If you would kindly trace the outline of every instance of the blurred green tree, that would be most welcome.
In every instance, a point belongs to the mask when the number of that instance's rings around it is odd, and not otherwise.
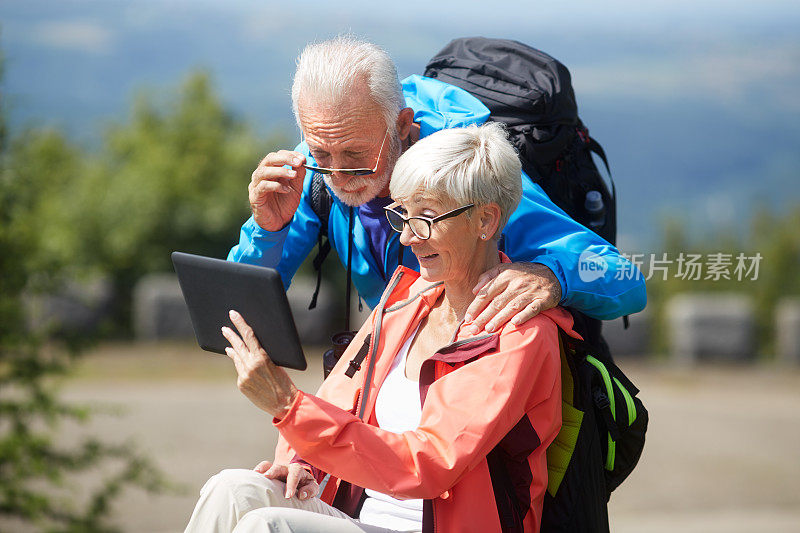
[[[748,248],[763,255],[762,266],[758,279],[750,289],[755,304],[761,348],[764,353],[774,353],[775,328],[775,309],[779,300],[788,296],[800,296],[800,203],[782,213],[777,213],[765,207],[758,208],[754,217],[748,238],[749,244]]]
[[[83,169],[81,154],[56,132],[30,130],[8,143],[4,110],[0,110],[0,429],[0,529],[9,530],[27,526],[50,531],[115,531],[109,517],[109,505],[125,486],[131,485],[157,492],[166,485],[159,471],[128,444],[108,444],[92,436],[67,446],[59,438],[59,429],[66,420],[85,421],[89,415],[89,408],[63,403],[53,391],[54,379],[68,372],[78,352],[78,344],[45,343],[46,333],[29,331],[25,316],[25,300],[31,293],[58,285],[70,271],[64,260],[68,255],[61,250],[61,238],[72,238],[70,232],[47,219],[63,220],[64,198],[53,193],[63,190]],[[75,477],[88,472],[100,473],[101,479],[90,492],[74,481]],[[64,233],[52,235],[44,227]],[[0,55],[0,81],[2,77],[2,59]]]
[[[54,242],[49,248],[70,257],[70,263],[89,271],[110,275],[118,298],[114,316],[116,324],[129,325],[131,292],[136,280],[146,273],[171,270],[170,252],[177,250],[224,258],[237,239],[239,227],[248,216],[247,187],[251,174],[258,162],[258,156],[285,144],[285,137],[276,134],[261,142],[242,120],[227,112],[212,88],[208,74],[196,71],[187,77],[176,94],[160,100],[151,93],[142,93],[136,98],[129,122],[108,128],[100,154],[89,160],[64,190],[65,204],[63,214],[46,219],[47,231]],[[52,213],[52,207],[41,208]]]
[[[687,254],[692,253],[704,256],[718,252],[731,254],[733,263],[730,273],[730,279],[706,279],[705,271],[699,280],[678,278],[674,270],[666,280],[655,277],[648,281],[648,306],[656,328],[653,348],[658,354],[666,351],[668,344],[668,329],[664,321],[664,306],[671,297],[679,293],[700,292],[728,292],[745,294],[751,297],[756,315],[756,329],[759,352],[764,356],[772,353],[774,349],[775,307],[779,300],[785,296],[800,295],[800,203],[782,212],[777,212],[766,206],[756,207],[748,230],[737,236],[724,229],[711,239],[690,240],[686,226],[676,219],[664,221],[661,252],[666,252],[673,261],[682,253]],[[752,272],[741,280],[732,274],[736,256],[741,253],[748,257],[761,256],[757,276]]]

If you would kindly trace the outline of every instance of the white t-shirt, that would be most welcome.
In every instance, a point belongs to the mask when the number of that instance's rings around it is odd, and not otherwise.
[[[411,342],[415,335],[414,333],[400,349],[385,380],[378,392],[376,399],[375,413],[378,424],[382,429],[398,434],[414,430],[419,426],[421,415],[421,406],[418,381],[409,380],[405,375],[406,359]],[[422,527],[422,499],[400,500],[376,491],[366,489],[366,497],[358,519],[363,523],[398,530],[408,530],[419,531]]]

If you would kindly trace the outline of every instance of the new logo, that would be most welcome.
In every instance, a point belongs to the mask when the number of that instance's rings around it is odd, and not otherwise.
[[[608,269],[608,265],[604,258],[590,251],[586,250],[580,255],[578,265],[580,280],[587,283],[603,277]]]

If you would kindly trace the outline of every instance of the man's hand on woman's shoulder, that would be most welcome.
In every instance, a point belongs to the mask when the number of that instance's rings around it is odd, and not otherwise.
[[[490,333],[496,331],[510,321],[516,325],[522,324],[543,311],[557,306],[561,300],[561,285],[554,273],[547,266],[537,263],[520,262],[516,263],[502,263],[483,273],[473,291],[477,295],[467,310],[465,320],[472,323],[473,332],[477,333],[484,329]]]

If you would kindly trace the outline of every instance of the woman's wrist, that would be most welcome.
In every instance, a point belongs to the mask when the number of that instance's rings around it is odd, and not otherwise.
[[[275,418],[281,420],[287,415],[295,401],[299,393],[298,389],[292,384],[291,388],[281,409],[277,412],[272,414]]]

